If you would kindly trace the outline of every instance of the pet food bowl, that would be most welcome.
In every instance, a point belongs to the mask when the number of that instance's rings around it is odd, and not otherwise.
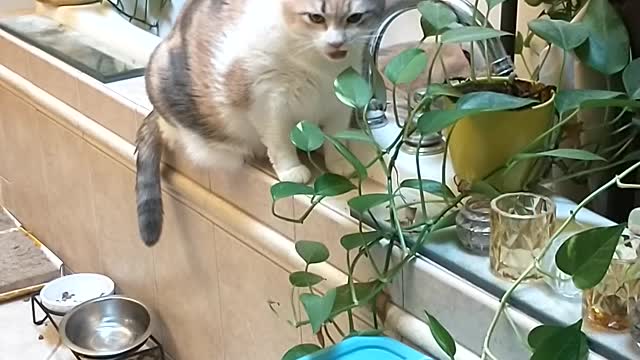
[[[40,293],[40,299],[44,307],[56,314],[63,315],[78,305],[89,300],[103,296],[113,295],[115,288],[115,284],[110,278],[104,275],[91,273],[79,273],[61,277],[50,282],[44,286]]]
[[[60,336],[64,345],[76,353],[86,357],[98,359],[103,358],[111,358],[136,351],[145,344],[151,335],[152,316],[147,307],[136,300],[117,295],[112,295],[87,301],[77,306],[65,315],[60,325]]]

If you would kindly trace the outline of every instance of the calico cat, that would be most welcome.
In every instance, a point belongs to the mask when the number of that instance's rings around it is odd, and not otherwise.
[[[310,170],[298,160],[296,150],[289,140],[289,133],[299,121],[304,120],[319,124],[327,134],[334,134],[348,127],[351,113],[334,95],[333,84],[336,76],[349,67],[360,68],[368,35],[382,19],[386,0],[190,0],[180,14],[172,31],[153,53],[147,68],[146,86],[154,111],[146,118],[138,131],[136,144],[137,162],[136,192],[140,236],[147,246],[153,246],[160,237],[163,217],[160,178],[161,155],[164,147],[178,147],[191,160],[200,166],[228,171],[239,167],[250,157],[268,155],[278,177],[282,181],[305,183],[310,180]],[[329,145],[323,149],[328,171],[340,174],[350,173],[354,169]]]

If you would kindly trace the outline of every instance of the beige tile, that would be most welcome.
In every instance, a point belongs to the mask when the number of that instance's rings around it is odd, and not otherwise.
[[[165,217],[163,235],[159,242],[153,249],[155,260],[158,310],[164,329],[164,344],[169,352],[178,360],[199,359],[223,360],[222,332],[228,331],[221,325],[217,265],[214,230],[213,225],[195,212],[166,194],[163,199],[164,203]]]
[[[135,111],[137,105],[107,88],[103,84],[88,76],[80,74],[77,81],[78,91],[78,105],[76,108],[86,116],[92,119],[111,131],[117,134],[131,143],[135,142],[135,135],[137,128],[137,114]]]
[[[129,296],[135,297],[152,308],[156,308],[156,294],[153,252],[143,244],[138,235],[137,220],[134,189],[135,183],[135,176],[133,172],[97,149],[89,146],[90,182],[93,186],[92,193],[95,200],[97,236],[101,270],[115,281],[119,289]]]
[[[26,77],[27,75],[28,69],[26,53],[21,47],[11,40],[11,38],[15,39],[15,38],[1,34],[0,37],[0,65],[5,66],[21,76]]]
[[[59,60],[55,59],[47,55],[41,58],[38,54],[42,52],[36,49],[33,53],[28,53],[26,57],[28,65],[27,79],[58,99],[73,107],[78,107],[77,79],[72,74],[67,72],[58,66]],[[68,66],[64,66],[66,69]]]
[[[210,176],[211,190],[226,200],[260,221],[268,225],[282,234],[292,239],[294,238],[294,224],[277,218],[271,213],[272,202],[270,191],[271,186],[277,181],[256,168],[249,166],[245,166],[236,174],[211,171]],[[283,216],[289,217],[293,217],[293,199],[282,199],[277,203],[276,208],[277,213]]]
[[[43,144],[44,156],[44,171],[47,182],[47,195],[49,206],[49,219],[51,236],[62,243],[61,259],[75,272],[100,271],[100,265],[96,232],[96,220],[94,210],[94,200],[93,187],[91,183],[89,151],[90,146],[79,137],[52,121],[43,121],[40,125],[40,140]],[[99,208],[96,215],[100,216]]]
[[[290,304],[290,289],[288,283],[288,273],[222,230],[216,227],[218,269],[222,302],[222,325],[225,342],[225,360],[280,359],[286,350],[300,342],[300,332],[285,321],[291,319]],[[273,313],[268,305],[269,300],[281,304],[277,308],[279,316]]]
[[[0,87],[0,120],[0,126],[4,139],[0,149],[3,153],[1,171],[4,178],[8,181],[3,191],[7,201],[11,203],[11,210],[25,226],[55,251],[60,249],[60,242],[49,236],[48,205],[46,194],[47,190],[43,168],[43,161],[42,146],[39,137],[42,126],[48,119],[16,96]]]
[[[141,76],[110,83],[105,85],[110,89],[122,96],[127,98],[142,107],[150,111],[153,107],[148,97],[146,90],[145,76]]]

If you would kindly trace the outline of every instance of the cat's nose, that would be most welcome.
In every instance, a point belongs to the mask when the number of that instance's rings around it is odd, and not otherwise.
[[[341,40],[333,40],[335,41],[330,41],[329,40],[328,45],[333,48],[338,49],[342,48],[344,46],[345,42]]]

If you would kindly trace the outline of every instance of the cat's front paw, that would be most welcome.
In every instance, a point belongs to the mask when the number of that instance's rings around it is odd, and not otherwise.
[[[283,171],[278,171],[277,174],[280,181],[285,181],[299,183],[304,184],[308,183],[311,178],[311,173],[309,169],[304,165],[298,165]]]
[[[353,166],[345,159],[340,157],[341,158],[332,158],[334,159],[325,158],[325,164],[329,172],[340,175],[345,176],[349,176],[355,171]]]

